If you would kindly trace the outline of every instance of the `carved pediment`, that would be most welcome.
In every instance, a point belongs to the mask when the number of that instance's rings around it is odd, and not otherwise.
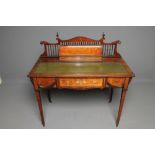
[[[105,37],[104,36],[106,35],[102,34],[104,35],[100,38],[102,39],[97,40],[82,36],[77,36],[73,38],[65,40],[60,39],[58,33],[57,34],[57,38],[56,38],[59,43],[62,42],[98,42],[103,43],[105,41]]]

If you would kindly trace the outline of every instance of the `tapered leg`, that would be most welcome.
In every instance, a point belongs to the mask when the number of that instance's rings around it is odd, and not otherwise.
[[[47,89],[47,96],[50,103],[52,103],[51,98],[51,94],[50,89]]]
[[[126,94],[126,92],[127,90],[123,88],[122,87],[122,91],[121,96],[119,109],[117,118],[116,122],[116,126],[120,125],[119,124],[120,119],[123,107]]]
[[[109,103],[112,101],[113,93],[113,88],[110,88],[110,92]]]
[[[41,121],[43,126],[45,126],[45,123],[44,118],[42,105],[41,98],[39,90],[36,90],[35,92],[36,96],[39,109],[40,113]]]

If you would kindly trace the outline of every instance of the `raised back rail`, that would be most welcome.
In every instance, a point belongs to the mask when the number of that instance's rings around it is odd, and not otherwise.
[[[79,46],[81,47],[88,46],[91,48],[91,47],[95,49],[94,46],[100,46],[101,49],[102,47],[102,57],[120,57],[120,55],[117,51],[118,44],[122,43],[118,40],[110,43],[105,43],[105,35],[103,34],[102,38],[98,40],[91,39],[86,37],[82,37],[82,36],[72,38],[67,40],[63,40],[59,38],[58,33],[56,40],[57,38],[58,43],[50,43],[45,41],[41,41],[40,44],[44,46],[44,53],[41,55],[44,57],[57,57],[57,59],[60,55],[60,49],[64,48],[64,46],[68,46],[72,47]],[[76,47],[75,49],[77,49]],[[74,49],[73,51],[75,51]],[[71,53],[73,53],[72,51]],[[79,54],[80,56],[80,53]]]

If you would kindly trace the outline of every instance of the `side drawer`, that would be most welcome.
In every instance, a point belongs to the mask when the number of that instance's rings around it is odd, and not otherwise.
[[[81,78],[63,78],[59,79],[59,86],[62,88],[103,88],[105,84],[104,83],[104,79],[102,78],[91,78],[87,79]]]
[[[114,86],[118,87],[122,87],[124,83],[125,79],[123,78],[108,78],[107,81],[108,84]]]
[[[37,78],[36,81],[37,79],[37,84],[41,87],[47,87],[55,83],[55,79],[51,78]]]

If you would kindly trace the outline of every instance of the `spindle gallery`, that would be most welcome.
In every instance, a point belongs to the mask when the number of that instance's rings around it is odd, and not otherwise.
[[[113,91],[114,88],[121,88],[122,90],[119,108],[116,121],[116,126],[118,126],[120,119],[128,86],[134,76],[134,74],[130,68],[122,57],[118,51],[118,46],[121,42],[119,40],[109,43],[105,43],[105,34],[102,35],[101,39],[97,40],[81,36],[79,36],[66,40],[61,40],[57,32],[56,38],[57,42],[55,43],[50,43],[46,41],[41,41],[40,44],[44,47],[44,51],[39,57],[37,61],[28,75],[33,85],[39,109],[42,125],[45,126],[45,123],[43,111],[40,93],[40,89],[46,89],[49,102],[51,102],[50,89],[73,89],[78,90],[95,89],[99,88],[100,89],[109,88],[110,91],[109,100],[110,103],[112,101]]]

